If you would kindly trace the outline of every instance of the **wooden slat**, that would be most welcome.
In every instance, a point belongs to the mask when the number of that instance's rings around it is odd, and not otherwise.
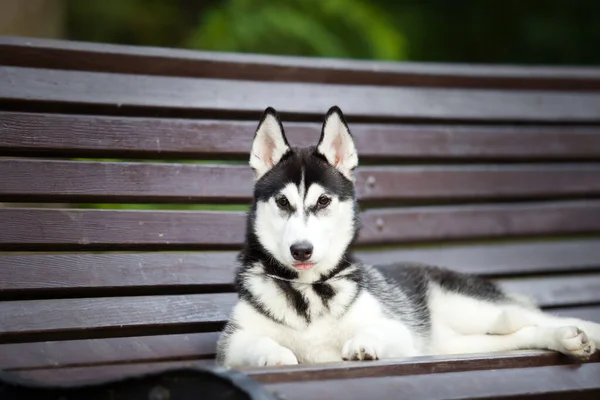
[[[219,330],[226,319],[237,297],[233,292],[216,294],[95,298],[75,299],[12,301],[0,302],[0,343],[52,340],[60,340],[158,334],[201,332]],[[532,283],[527,293],[535,294],[545,300],[545,306],[583,302],[598,301],[598,292],[591,292],[592,285],[583,288],[586,294],[569,293],[561,293],[554,304],[545,293],[543,283]],[[592,319],[598,321],[596,307],[586,311]],[[559,287],[559,282],[553,282],[551,288]],[[596,275],[594,287],[598,288],[598,279]]]
[[[177,294],[233,291],[233,277],[238,264],[235,252],[170,252],[162,253],[123,254],[119,253],[99,254],[56,254],[0,255],[0,298],[13,300],[66,297],[90,297],[114,295]],[[600,246],[599,239],[537,243],[519,243],[495,245],[471,245],[436,247],[415,250],[367,251],[357,252],[359,258],[368,263],[418,262],[444,266],[458,271],[497,277],[525,274],[560,272],[594,272],[600,270],[600,257],[597,250]],[[583,275],[503,280],[509,289],[538,296],[542,304],[553,306],[582,302],[600,302],[600,293],[597,289],[598,275],[589,273]],[[381,266],[391,272],[395,269],[391,266]]]
[[[266,385],[270,391],[289,400],[331,399],[362,400],[367,398],[380,399],[428,399],[432,400],[485,399],[597,399],[600,394],[600,363],[588,363],[577,367],[565,366],[551,366],[532,368],[516,368],[463,372],[451,372],[431,375],[383,376],[364,379],[344,379],[340,377],[334,380],[318,381],[302,381]]]
[[[237,298],[234,293],[164,296],[115,297],[80,299],[14,301],[0,302],[0,343],[35,341],[128,336],[137,336],[149,334],[163,334],[217,331],[221,328]]]
[[[370,362],[356,362],[328,363],[278,367],[273,368],[265,367],[260,368],[252,367],[241,368],[242,372],[249,374],[255,380],[267,384],[287,382],[312,381],[338,379],[355,379],[385,376],[398,376],[445,373],[450,372],[514,368],[525,368],[555,365],[567,365],[573,363],[569,359],[555,352],[535,350],[523,350],[492,353],[444,356],[424,356],[393,360],[381,360]],[[599,355],[594,355],[588,362],[600,361]]]
[[[233,280],[235,269],[238,265],[235,252],[177,253],[162,253],[130,254],[111,253],[107,254],[57,254],[35,255],[0,255],[0,296],[5,299],[26,298],[55,298],[61,296],[91,296],[117,294],[198,293],[202,292],[233,291]]]
[[[581,274],[573,276],[561,276],[503,279],[498,281],[502,287],[512,292],[526,294],[530,296],[537,304],[543,307],[552,307],[569,305],[588,304],[600,304],[600,274]]]
[[[381,85],[486,87],[543,89],[594,90],[600,89],[600,71],[590,68],[489,66],[425,63],[399,63],[284,56],[254,55],[115,45],[30,38],[15,38],[5,37],[0,39],[0,64],[44,68],[126,73],[152,75],[204,77],[277,81],[287,81]]]
[[[484,238],[535,235],[553,235],[593,233],[600,231],[600,203],[593,201],[575,201],[571,202],[526,203],[522,204],[478,206],[474,205],[451,207],[424,207],[385,209],[371,209],[362,213],[360,218],[363,225],[359,242],[365,244],[393,243],[401,241],[410,242],[438,240],[456,240],[470,238]]]
[[[267,388],[285,398],[303,398],[360,399],[368,398],[387,399],[407,398],[446,399],[502,398],[513,395],[526,393],[534,398],[557,399],[549,394],[569,390],[577,391],[575,397],[557,397],[562,398],[595,399],[589,391],[595,387],[595,396],[599,392],[597,376],[600,372],[600,363],[585,363],[580,366],[544,364],[545,358],[533,362],[528,356],[473,357],[473,363],[463,362],[460,358],[436,360],[415,365],[415,371],[411,375],[412,362],[393,364],[387,368],[378,366],[378,362],[354,363],[355,367],[341,368],[336,380],[296,380],[286,383],[267,383]],[[46,369],[16,372],[20,377],[48,384],[72,385],[99,382],[120,377],[179,368],[189,368],[199,364],[192,362],[159,363],[56,369]],[[361,367],[366,371],[364,379],[352,379],[356,374],[351,372],[346,376],[343,372]],[[266,377],[258,371],[251,377],[259,381]],[[291,370],[282,366],[279,373],[284,377]],[[452,370],[453,361],[458,361],[456,369]],[[446,373],[436,373],[438,367]],[[420,372],[428,368],[432,373]],[[377,374],[369,375],[372,369]],[[328,375],[326,366],[324,375]]]
[[[173,249],[182,248],[199,249],[206,248],[239,247],[243,241],[246,215],[242,212],[180,211],[124,211],[63,209],[59,210],[41,209],[0,209],[0,226],[5,226],[6,230],[0,231],[0,249],[66,250],[117,249],[138,248]]]
[[[560,316],[583,319],[598,322],[600,323],[600,306],[589,306],[585,307],[575,307],[562,309],[552,310],[552,313]]]
[[[5,208],[0,210],[0,226],[5,227],[0,232],[0,250],[53,250],[102,249],[151,248],[155,250],[184,248],[191,249],[237,247],[242,245],[246,215],[242,212],[97,210]],[[566,201],[558,202],[499,205],[415,207],[388,209],[370,209],[361,214],[362,228],[358,244],[381,244],[423,242],[479,238],[510,237],[598,233],[600,229],[600,201]]]
[[[228,203],[248,203],[252,198],[253,174],[249,166],[233,165],[193,165],[185,164],[46,161],[11,159],[0,160],[0,197],[6,202],[71,202],[198,203],[205,202]],[[361,167],[357,173],[356,189],[358,198],[363,204],[375,201],[434,201],[476,199],[530,198],[584,196],[600,195],[600,164],[579,164],[566,166],[551,164],[551,165],[442,167]]]
[[[114,364],[132,362],[146,362],[172,360],[183,360],[214,359],[218,332],[188,334],[99,339],[7,344],[0,345],[0,370],[17,369],[44,368],[87,365],[85,364]]]
[[[191,334],[99,339],[69,340],[35,343],[17,343],[0,345],[0,369],[16,369],[43,368],[59,366],[87,365],[105,363],[124,363],[182,359],[208,359],[214,355],[218,333]],[[394,375],[441,372],[463,368],[469,369],[548,365],[567,360],[554,353],[546,353],[542,356],[531,356],[531,352],[511,353],[507,356],[502,354],[478,358],[473,356],[466,357],[463,362],[439,363],[439,357],[390,361],[375,363],[375,367],[371,368],[372,363],[349,363],[342,366],[336,365],[302,366],[291,371],[283,371],[278,368],[276,372],[265,369],[248,371],[264,382],[282,381],[303,378],[316,380],[315,370],[322,371],[321,379],[329,379],[334,375],[344,370],[344,376],[359,378],[380,373],[381,368]],[[570,317],[575,317],[600,322],[600,306],[592,307],[576,307],[553,310],[554,314]]]
[[[533,274],[569,271],[574,272],[578,271],[597,270],[600,266],[600,257],[597,251],[600,247],[600,239],[583,239],[579,240],[566,240],[562,241],[505,243],[480,245],[459,245],[436,247],[431,247],[420,249],[380,250],[368,250],[357,253],[362,260],[371,264],[388,264],[400,261],[416,262],[444,266],[462,272],[490,276],[496,276],[516,274]],[[0,266],[4,263],[0,257]]]
[[[166,110],[202,112],[212,114],[216,112],[258,117],[267,106],[275,105],[281,113],[308,116],[322,120],[324,112],[334,104],[339,105],[348,116],[357,118],[450,120],[548,122],[600,122],[600,94],[585,92],[514,91],[467,89],[450,89],[330,85],[303,83],[282,83],[164,77],[9,67],[0,67],[0,101],[38,104],[49,103],[70,104],[91,110],[98,106],[112,112],[126,111],[130,108],[145,109],[153,113]]]
[[[210,159],[227,158],[247,161],[254,132],[259,121],[233,121],[173,119],[0,112],[0,154],[86,157],[129,158],[135,157],[152,158]],[[521,160],[528,161],[561,159],[592,160],[600,158],[600,129],[596,127],[524,126],[470,126],[452,125],[436,126],[397,124],[372,124],[352,123],[351,128],[361,161],[410,160]],[[320,124],[290,122],[284,121],[286,135],[292,145],[304,146],[313,145],[319,140]]]

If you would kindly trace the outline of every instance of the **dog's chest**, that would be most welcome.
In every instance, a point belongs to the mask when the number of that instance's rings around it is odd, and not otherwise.
[[[317,321],[310,324],[304,329],[300,330],[285,327],[279,330],[277,342],[293,351],[300,363],[313,363],[322,362],[341,361],[341,352],[343,344],[351,337],[353,332],[350,332],[341,325],[338,321],[331,318],[322,318]]]

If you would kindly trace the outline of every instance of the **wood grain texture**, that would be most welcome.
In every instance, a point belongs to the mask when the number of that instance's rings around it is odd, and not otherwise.
[[[238,264],[235,252],[169,252],[163,253],[124,254],[120,253],[88,254],[0,255],[0,297],[7,299],[41,297],[56,298],[60,296],[83,296],[137,294],[176,294],[180,292],[194,293],[224,291],[232,291],[234,272]]]
[[[0,197],[6,202],[66,202],[203,203],[250,203],[252,196],[254,175],[248,166],[234,165],[199,165],[160,163],[132,163],[65,161],[49,161],[5,159],[0,161]],[[600,195],[600,164],[575,164],[565,165],[549,164],[541,165],[501,166],[497,165],[476,166],[410,167],[359,167],[356,178],[356,190],[359,201],[364,205],[371,202],[468,200],[535,198],[557,198]]]
[[[529,357],[540,357],[539,361],[517,356],[487,356],[480,360],[475,356],[472,364],[451,358],[417,364],[407,363],[392,364],[388,368],[379,366],[377,362],[364,362],[345,367],[348,363],[323,368],[325,376],[329,376],[331,368],[338,368],[335,379],[319,380],[293,379],[303,375],[301,366],[293,368],[282,367],[276,372],[264,368],[265,373],[244,371],[257,381],[266,380],[269,389],[287,398],[321,398],[342,399],[350,397],[354,399],[365,399],[369,392],[373,398],[396,399],[400,395],[407,398],[447,399],[506,398],[512,395],[527,393],[528,398],[563,399],[567,391],[575,392],[578,399],[594,399],[598,392],[597,375],[600,371],[600,363],[586,363],[582,365],[564,365],[564,360],[556,362],[563,365],[544,365],[544,361],[557,361],[542,355]],[[43,369],[17,372],[20,377],[48,384],[85,384],[119,377],[178,368],[194,367],[198,362],[185,362],[146,363],[127,365],[82,367],[77,368]],[[268,379],[291,378],[291,382],[268,383]],[[363,375],[364,379],[351,379],[357,376]],[[371,367],[376,374],[369,375]],[[428,368],[432,373],[421,372]],[[352,392],[347,388],[355,389],[359,392]],[[331,393],[327,388],[336,388]],[[453,369],[454,361],[458,361]],[[485,363],[491,368],[487,370]],[[357,372],[362,367],[362,373]]]
[[[398,242],[412,242],[436,240],[457,240],[469,238],[489,238],[586,233],[594,233],[600,229],[600,203],[594,201],[568,202],[528,203],[507,205],[482,205],[396,208],[392,209],[371,209],[361,213],[361,221],[364,227],[360,235],[360,242],[364,244],[390,244]]]
[[[339,379],[356,379],[389,376],[398,376],[445,373],[450,372],[514,368],[525,368],[556,365],[572,365],[572,361],[556,352],[535,350],[521,350],[493,353],[445,356],[431,356],[409,357],[405,359],[387,360],[379,360],[371,362],[341,362],[277,367],[273,368],[265,367],[248,367],[239,369],[259,382],[266,384],[289,382],[312,381]],[[585,362],[596,362],[600,360],[597,354]]]
[[[240,121],[177,119],[0,112],[0,153],[26,156],[37,155],[54,156],[126,158],[141,157],[145,158],[224,159],[248,160],[252,140],[258,121]],[[447,124],[439,125],[377,124],[351,123],[351,128],[361,161],[374,162],[415,160],[523,160],[527,162],[539,160],[597,160],[600,156],[600,129],[596,127],[568,126],[496,126],[486,125],[472,126]],[[321,128],[320,124],[291,122],[284,120],[286,135],[293,146],[307,146],[317,144]]]
[[[95,106],[114,112],[121,112],[130,109],[144,109],[153,113],[172,110],[212,113],[231,113],[238,116],[258,116],[269,106],[276,104],[278,111],[284,114],[302,115],[322,119],[325,112],[335,103],[350,117],[393,120],[397,119],[532,122],[600,122],[600,93],[544,91],[504,91],[500,90],[358,86],[302,83],[259,82],[253,81],[181,78],[10,67],[0,67],[0,101],[33,104],[53,103],[83,107],[92,113]]]
[[[123,253],[89,254],[0,255],[0,299],[15,300],[66,297],[100,297],[112,295],[189,294],[233,291],[233,278],[237,265],[236,252],[176,252],[127,254]],[[383,264],[380,268],[395,271],[394,262],[414,262],[445,266],[457,271],[498,278],[503,281],[509,289],[538,296],[542,304],[553,306],[565,304],[600,301],[598,286],[598,276],[592,273],[600,271],[600,261],[597,250],[600,246],[600,239],[572,240],[542,243],[517,243],[511,244],[446,246],[412,250],[398,250],[358,251],[357,256],[366,263]],[[548,274],[554,272],[577,272],[581,274],[511,279],[506,278],[517,275]]]
[[[0,210],[0,226],[6,227],[0,233],[0,250],[57,250],[164,249],[176,249],[239,248],[243,241],[245,218],[244,212],[96,210],[6,208]],[[486,205],[418,207],[383,209],[370,209],[361,214],[362,229],[357,243],[363,245],[424,242],[480,238],[517,237],[543,235],[587,234],[600,232],[600,201],[565,201],[558,202]]]
[[[47,300],[11,301],[0,302],[0,343],[30,342],[35,341],[81,339],[95,338],[217,331],[221,328],[237,298],[236,293],[219,293],[214,294],[155,296],[115,297]],[[571,288],[580,289],[582,293],[563,292],[558,290],[561,278],[556,278],[554,282],[531,281],[525,293],[544,299],[544,306],[569,305],[598,302],[598,278],[594,275],[594,283],[586,285],[584,281],[581,288],[576,287],[573,281],[568,282]],[[576,308],[553,310],[556,315],[565,315],[573,310],[590,320],[600,322],[600,306],[590,306],[582,311]],[[555,299],[544,292],[550,290],[556,290],[558,294]]]
[[[237,296],[233,293],[214,294],[162,296],[110,297],[101,298],[18,301],[0,302],[0,343],[110,337],[201,332],[212,332],[220,330],[236,300]]]
[[[0,369],[4,370],[77,366],[92,364],[115,364],[133,362],[147,362],[171,360],[185,360],[214,359],[218,332],[170,335],[77,340],[6,344],[0,345]]]
[[[526,294],[530,296],[538,305],[545,307],[550,307],[583,304],[600,304],[600,274],[580,274],[572,276],[557,276],[503,279],[498,280],[502,287],[511,292]]]
[[[591,363],[578,366],[550,366],[531,368],[516,368],[462,372],[452,372],[428,375],[386,376],[364,379],[335,379],[323,381],[305,381],[271,384],[266,387],[271,391],[290,400],[302,399],[303,400],[328,398],[333,399],[362,400],[367,398],[386,399],[395,399],[399,397],[409,399],[442,399],[446,400],[473,399],[597,399],[600,394],[600,363]]]
[[[516,274],[539,274],[557,272],[571,272],[597,270],[600,266],[600,261],[597,251],[600,247],[600,239],[588,239],[572,240],[556,240],[545,242],[541,241],[531,242],[500,243],[481,245],[447,245],[417,249],[364,250],[356,254],[363,260],[372,264],[388,264],[399,261],[416,262],[445,266],[461,272],[477,274],[487,276],[498,276]]]
[[[590,90],[600,90],[600,72],[594,68],[518,66],[465,65],[457,64],[390,62],[330,59],[322,58],[241,54],[105,44],[84,42],[62,41],[32,38],[10,38],[0,38],[0,64],[7,65],[59,69],[111,72],[152,75],[202,77],[275,81],[365,84],[372,85],[487,87],[507,88]]]

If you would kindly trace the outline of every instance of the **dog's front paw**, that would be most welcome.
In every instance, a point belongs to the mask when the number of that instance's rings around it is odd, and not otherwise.
[[[270,348],[267,352],[262,354],[258,357],[257,364],[259,366],[275,366],[290,365],[294,365],[298,364],[298,360],[292,351],[285,347],[280,346]]]
[[[381,345],[378,339],[369,334],[359,333],[345,343],[342,349],[342,360],[378,360],[381,356]]]

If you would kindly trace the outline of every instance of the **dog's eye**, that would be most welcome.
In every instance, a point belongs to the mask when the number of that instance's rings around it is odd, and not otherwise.
[[[289,207],[289,203],[288,199],[284,196],[283,195],[276,198],[276,203],[279,207],[284,209]]]
[[[321,195],[318,199],[317,203],[319,207],[320,208],[324,208],[328,206],[330,204],[331,200],[330,198],[324,195]]]

